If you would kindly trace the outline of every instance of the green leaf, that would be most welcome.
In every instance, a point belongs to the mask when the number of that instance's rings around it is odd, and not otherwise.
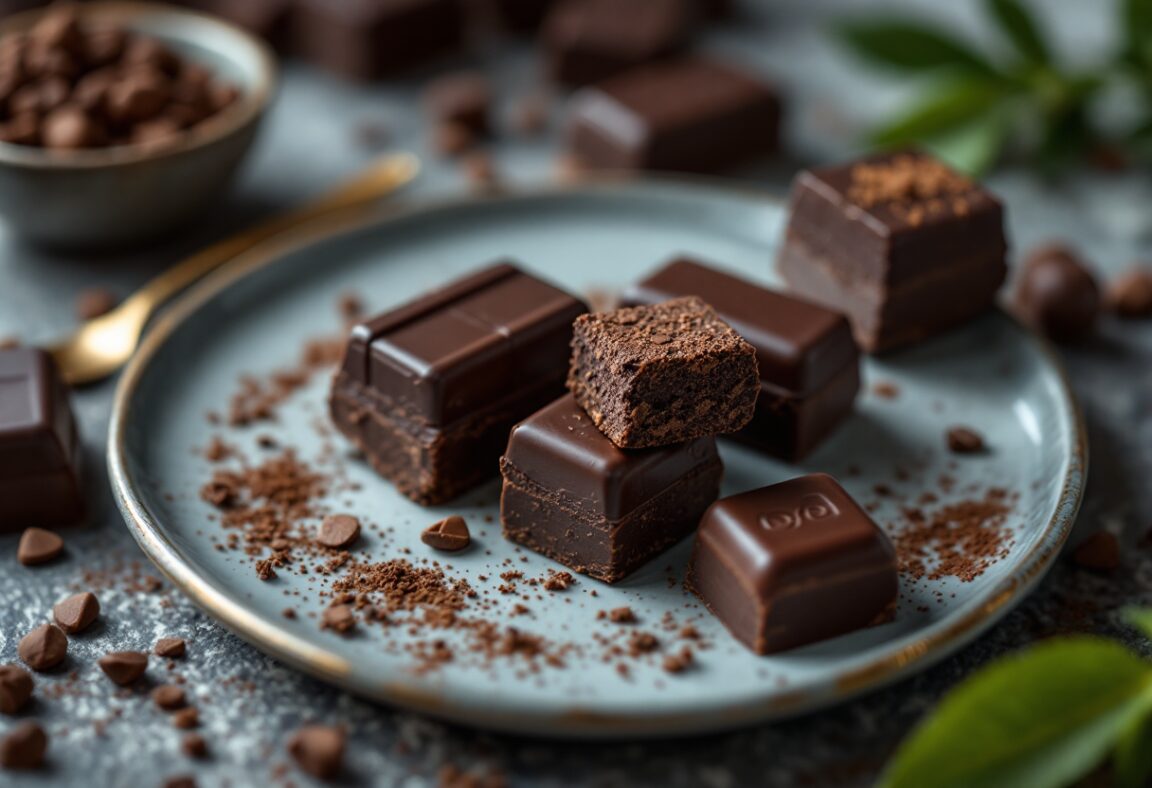
[[[841,26],[837,32],[841,40],[860,57],[876,64],[908,72],[927,71],[948,68],[989,75],[994,74],[994,69],[986,60],[963,43],[934,28],[914,23],[894,20],[875,22],[856,22]]]
[[[881,784],[890,788],[930,786],[941,788],[976,786],[983,788],[1043,788],[1066,785],[1099,764],[1128,724],[1149,707],[1148,689],[1152,686],[1152,666],[1118,644],[1099,638],[1081,637],[1050,640],[991,664],[956,688],[904,744],[886,771]]]
[[[1126,37],[1129,50],[1140,55],[1147,55],[1149,45],[1152,40],[1152,0],[1124,0],[1121,16],[1122,28]]]
[[[995,164],[1007,136],[1008,126],[1004,113],[992,112],[954,130],[925,139],[923,143],[926,148],[953,167],[974,177],[982,176]]]
[[[1047,65],[1051,63],[1051,52],[1035,21],[1029,11],[1017,0],[987,0],[986,4],[991,15],[998,23],[1001,29],[1026,61],[1036,65]]]
[[[1129,623],[1134,627],[1138,629],[1148,638],[1152,640],[1152,608],[1129,608],[1124,611],[1124,616]]]
[[[1146,788],[1152,777],[1152,717],[1145,715],[1132,721],[1123,732],[1119,741],[1113,761],[1114,783],[1121,788]]]
[[[954,131],[974,121],[997,106],[1005,96],[1005,90],[1000,86],[978,81],[965,80],[942,85],[933,89],[930,95],[904,114],[873,132],[870,136],[875,144],[886,147],[924,141],[931,137]]]

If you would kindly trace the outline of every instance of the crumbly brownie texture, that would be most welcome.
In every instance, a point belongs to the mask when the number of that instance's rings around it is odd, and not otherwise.
[[[751,421],[760,387],[755,350],[699,298],[687,297],[656,304],[582,316],[574,323],[573,353],[567,386],[600,430],[620,448],[643,448],[669,445],[704,436],[736,432]]]
[[[577,500],[559,490],[547,489],[532,480],[505,459],[500,460],[504,480],[501,505],[503,532],[505,537],[581,573],[610,584],[618,582],[692,532],[706,509],[717,499],[724,465],[717,459],[698,467],[673,485],[616,521],[592,514]]]

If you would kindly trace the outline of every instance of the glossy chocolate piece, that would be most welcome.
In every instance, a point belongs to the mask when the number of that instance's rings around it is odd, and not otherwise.
[[[0,349],[0,531],[12,531],[32,527],[55,527],[75,524],[83,518],[85,509],[80,473],[82,448],[69,402],[69,395],[50,356],[35,348]]]
[[[890,620],[894,614],[898,588],[897,561],[891,542],[866,513],[831,476],[812,474],[717,501],[703,516],[685,583],[738,639],[759,655],[787,650]]]
[[[712,436],[657,449],[621,450],[602,434],[570,395],[563,396],[518,425],[512,431],[501,466],[504,482],[501,503],[501,518],[505,536],[573,569],[609,583],[617,582],[690,533],[718,494],[722,466]]]
[[[415,501],[429,505],[449,500],[497,473],[497,462],[512,426],[563,392],[572,321],[587,309],[578,299],[505,263],[499,263],[354,327],[342,366],[333,383],[330,405],[335,425],[364,452],[377,471]]]
[[[385,77],[462,49],[466,35],[466,12],[464,0],[297,0],[292,26],[295,51],[314,64],[352,79],[364,81]]]
[[[771,86],[757,78],[722,63],[694,56],[647,65],[583,90],[572,99],[567,134],[568,151],[578,165],[586,168],[699,172],[720,172],[777,151],[780,102]]]
[[[858,343],[868,352],[879,352],[927,338],[966,321],[990,308],[1006,275],[1003,209],[999,201],[983,188],[923,153],[891,153],[833,167],[800,172],[793,184],[790,220],[777,266],[792,291],[848,315]]]
[[[622,299],[625,305],[652,304],[692,294],[703,299],[756,350],[761,384],[760,394],[752,422],[733,437],[784,459],[797,460],[811,451],[850,414],[860,384],[858,351],[847,320],[838,313],[794,297],[765,288],[686,257],[670,263],[627,290]]]
[[[687,45],[697,14],[693,0],[561,0],[548,16],[541,34],[549,77],[568,85],[585,85],[599,81],[649,61],[673,54]]]

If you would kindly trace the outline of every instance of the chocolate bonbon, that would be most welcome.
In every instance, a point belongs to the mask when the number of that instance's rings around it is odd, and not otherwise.
[[[719,172],[776,152],[781,103],[772,87],[760,79],[728,65],[698,55],[645,65],[584,89],[572,98],[567,131],[567,145],[570,156],[581,168]]]
[[[991,308],[1006,274],[1004,220],[1001,202],[976,183],[928,155],[914,151],[885,154],[842,165],[803,171],[794,179],[788,228],[778,262],[779,271],[793,292],[848,315],[858,343],[867,352],[878,352],[919,341],[962,323]]]
[[[570,395],[565,395],[513,428],[501,466],[503,477],[501,519],[505,536],[577,571],[610,583],[619,581],[687,535],[695,528],[702,513],[716,498],[723,469],[712,436],[670,446],[640,450],[621,450],[602,434]]]
[[[1061,244],[1051,244],[1033,250],[1021,266],[1013,302],[1016,313],[1028,323],[1055,341],[1070,342],[1081,340],[1093,333],[1101,310],[1102,299],[1099,287],[1088,266],[1073,249]]]
[[[567,386],[598,428],[621,448],[643,448],[667,445],[741,429],[751,420],[759,390],[755,350],[698,297],[684,297],[657,304],[579,316],[573,327],[572,362]]]
[[[10,531],[31,526],[54,527],[74,524],[83,518],[85,506],[79,472],[82,448],[71,410],[68,393],[50,356],[37,348],[0,349],[0,531]]]
[[[703,516],[685,583],[742,643],[758,654],[780,652],[889,620],[895,612],[898,582],[895,552],[887,537],[833,478],[823,474],[813,474],[719,500]]]
[[[800,299],[762,287],[692,259],[680,257],[629,288],[622,297],[625,305],[652,304],[692,294],[701,298],[717,311],[718,315],[756,349],[760,379],[760,391],[753,420],[734,437],[789,461],[800,459],[827,437],[849,414],[860,385],[859,355],[847,320],[838,313]]]
[[[446,501],[494,475],[511,426],[563,392],[573,320],[587,309],[579,300],[505,262],[489,267],[354,327],[342,366],[334,380],[330,401],[332,416],[336,426],[363,451],[374,468],[407,496],[426,505]]]

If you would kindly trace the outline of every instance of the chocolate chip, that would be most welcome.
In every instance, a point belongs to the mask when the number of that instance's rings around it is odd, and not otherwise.
[[[184,656],[186,652],[186,643],[182,638],[174,637],[167,637],[159,639],[155,646],[154,652],[159,656],[167,658],[179,658]]]
[[[53,616],[57,624],[68,634],[75,634],[81,632],[89,627],[99,615],[100,607],[97,597],[90,592],[82,592],[69,597],[55,605],[53,609]]]
[[[200,722],[198,710],[194,707],[186,707],[175,712],[172,716],[172,722],[174,726],[179,729],[190,729],[198,727]]]
[[[971,454],[984,452],[985,444],[981,434],[969,428],[961,426],[957,426],[949,429],[946,436],[949,450],[958,454]]]
[[[81,291],[77,297],[75,304],[75,311],[77,318],[81,321],[88,321],[104,315],[113,310],[117,305],[119,300],[116,294],[105,288],[99,287],[91,287]]]
[[[350,605],[339,604],[328,608],[324,612],[322,618],[322,628],[329,629],[341,634],[347,634],[356,627],[356,620]]]
[[[1073,250],[1063,245],[1053,244],[1036,249],[1024,263],[1014,301],[1016,311],[1022,319],[1056,341],[1069,342],[1081,339],[1093,332],[1100,307],[1100,293],[1094,278],[1085,264]]]
[[[151,692],[151,697],[154,703],[160,708],[168,711],[172,711],[183,707],[186,702],[186,697],[185,692],[181,687],[174,685],[160,685]]]
[[[45,671],[57,666],[63,662],[67,654],[68,641],[66,636],[60,628],[52,624],[44,624],[35,628],[21,639],[18,646],[18,654],[21,660],[35,671]]]
[[[111,652],[98,660],[98,665],[108,678],[118,685],[126,686],[138,680],[146,672],[148,661],[148,656],[145,652],[125,651]]]
[[[33,721],[25,721],[16,726],[0,740],[0,766],[6,769],[37,769],[42,766],[48,743],[47,735],[41,726]]]
[[[430,526],[423,531],[421,535],[422,542],[438,550],[453,552],[462,550],[470,546],[470,533],[466,522],[461,516],[453,515]]]
[[[323,521],[316,540],[326,547],[342,549],[348,547],[359,538],[361,528],[359,520],[353,516],[345,514],[336,514],[325,517]]]
[[[301,770],[314,777],[321,779],[331,779],[341,772],[345,747],[345,733],[342,728],[317,725],[310,725],[298,729],[292,736],[288,744],[288,751]]]
[[[1114,534],[1106,531],[1098,531],[1090,536],[1077,546],[1072,555],[1073,561],[1079,566],[1093,571],[1108,572],[1115,570],[1121,565],[1120,548],[1118,540]]]
[[[56,534],[50,531],[34,527],[25,529],[21,536],[18,546],[17,553],[18,562],[26,566],[40,565],[54,560],[62,553],[64,546],[63,540]]]
[[[34,687],[34,682],[31,674],[13,663],[0,666],[0,713],[9,714],[15,714],[25,707],[31,698]]]
[[[1109,290],[1109,305],[1116,314],[1125,318],[1143,318],[1152,317],[1152,270],[1138,268],[1125,273],[1114,281]]]
[[[181,742],[181,746],[182,750],[188,757],[200,759],[207,757],[208,751],[207,742],[201,734],[192,733],[184,736]]]

